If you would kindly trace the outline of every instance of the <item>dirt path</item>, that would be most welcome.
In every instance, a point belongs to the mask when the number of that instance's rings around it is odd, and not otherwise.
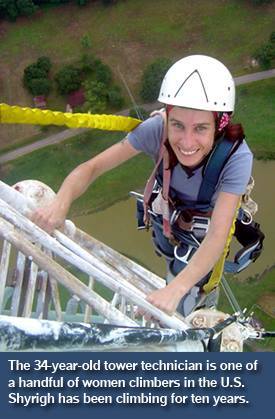
[[[59,143],[67,139],[75,136],[83,132],[87,131],[87,129],[69,129],[59,132],[61,133],[54,134],[46,138],[16,149],[12,151],[5,153],[0,156],[0,164],[6,163],[31,152],[44,147],[54,144]]]
[[[50,136],[42,140],[33,143],[26,146],[20,147],[10,152],[5,153],[0,156],[0,165],[16,159],[33,151],[44,147],[50,145],[59,143],[89,130],[87,129],[79,129],[68,129],[56,134]],[[234,78],[236,85],[244,84],[269,78],[275,77],[275,69],[273,69],[264,71],[250,74]],[[159,102],[154,103],[142,105],[148,111],[159,108]],[[123,111],[119,113],[122,115],[128,115],[128,110]]]
[[[234,79],[237,86],[238,85],[239,85],[261,80],[269,78],[275,77],[275,68],[273,69],[272,69],[260,72],[250,74],[237,77]]]

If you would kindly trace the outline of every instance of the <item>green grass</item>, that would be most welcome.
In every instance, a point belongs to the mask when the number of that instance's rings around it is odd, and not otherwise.
[[[266,309],[263,304],[259,303],[260,299],[265,296],[275,295],[275,270],[274,267],[271,271],[260,277],[253,277],[241,281],[235,278],[228,278],[229,284],[239,304],[242,309],[247,308],[247,315],[254,313],[253,318],[266,330],[271,331],[275,331],[275,317],[274,306],[273,309],[273,313]],[[270,350],[275,351],[275,339],[270,338],[262,341],[255,340],[248,342],[249,348],[260,350]],[[224,294],[222,292],[219,303],[219,309],[226,313],[233,313],[232,309]]]
[[[237,103],[236,107],[237,111],[234,119],[242,122],[246,133],[249,144],[258,158],[267,159],[275,159],[274,117],[275,113],[275,78],[264,80],[237,87]]]
[[[234,294],[238,295],[238,302],[242,308],[247,308],[250,312],[252,307],[256,304],[260,296],[266,294],[275,293],[275,268],[268,273],[264,275],[264,278],[252,277],[245,280],[238,280],[237,278],[231,277],[227,278],[229,284],[232,289]],[[220,304],[219,308],[226,312],[232,312],[232,309],[224,296],[220,300]],[[274,318],[274,329],[275,327],[275,316]]]
[[[133,73],[129,80],[130,85],[136,86],[136,77],[151,60],[160,56],[167,56],[173,59],[192,53],[214,54],[230,66],[235,75],[246,72],[249,58],[256,48],[266,41],[274,27],[275,4],[258,8],[237,0],[226,1],[214,0],[202,0],[194,2],[187,0],[170,0],[168,8],[166,0],[151,1],[143,0],[126,0],[108,8],[104,7],[99,1],[81,8],[73,4],[54,8],[46,8],[31,18],[18,19],[16,23],[5,23],[5,32],[0,43],[0,60],[12,70],[14,62],[31,62],[41,55],[49,55],[57,63],[67,63],[78,58],[81,51],[80,39],[84,35],[89,35],[92,43],[92,51],[108,62],[115,70],[119,64],[127,71]]]

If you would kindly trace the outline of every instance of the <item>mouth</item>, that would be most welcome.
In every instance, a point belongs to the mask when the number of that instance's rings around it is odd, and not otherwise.
[[[178,149],[180,153],[181,154],[185,156],[191,156],[195,154],[199,151],[199,149],[189,150],[185,150],[179,147],[178,148]]]

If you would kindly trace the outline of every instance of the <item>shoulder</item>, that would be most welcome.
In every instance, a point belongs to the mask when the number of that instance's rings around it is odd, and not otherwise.
[[[249,179],[251,175],[253,162],[253,155],[245,139],[231,156],[225,165],[222,171],[220,178],[219,185],[221,190],[225,192],[233,193],[241,195],[245,192]]]
[[[140,125],[127,135],[127,138],[131,145],[138,150],[143,151],[147,154],[154,158],[158,155],[159,148],[161,143],[163,128],[163,118],[159,115],[155,115],[142,122]]]
[[[249,166],[252,165],[253,159],[253,154],[248,145],[245,139],[244,139],[237,149],[232,155],[228,161],[226,165],[226,166],[230,166],[244,164]]]

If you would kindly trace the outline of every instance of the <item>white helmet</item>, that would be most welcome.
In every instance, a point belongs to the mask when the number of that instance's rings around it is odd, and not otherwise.
[[[235,97],[235,86],[233,78],[228,69],[219,61],[211,57],[202,55],[193,55],[184,58],[176,62],[167,72],[162,83],[158,100],[162,103],[177,106],[202,110],[232,112],[234,111]]]

